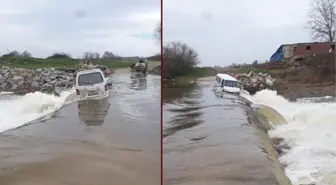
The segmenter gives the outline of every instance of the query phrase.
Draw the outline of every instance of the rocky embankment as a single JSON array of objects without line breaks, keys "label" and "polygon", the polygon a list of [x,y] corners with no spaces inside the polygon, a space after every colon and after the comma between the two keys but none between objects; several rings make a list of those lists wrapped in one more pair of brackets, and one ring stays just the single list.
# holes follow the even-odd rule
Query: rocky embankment
[{"label": "rocky embankment", "polygon": [[102,65],[94,65],[90,63],[80,63],[76,68],[42,68],[34,70],[27,69],[13,68],[9,68],[3,65],[0,71],[0,92],[2,91],[13,92],[17,94],[23,94],[31,92],[39,91],[47,93],[51,93],[58,94],[62,91],[71,88],[75,85],[75,77],[78,71],[89,68],[98,68],[102,70],[106,76],[112,74],[112,70]]},{"label": "rocky embankment", "polygon": [[271,74],[263,73],[255,73],[252,71],[251,70],[248,74],[244,73],[240,74],[233,74],[233,76],[234,76],[238,79],[239,83],[238,83],[240,88],[245,90],[249,92],[249,93],[253,95],[254,94],[258,91],[260,91],[264,89],[272,89],[276,81],[277,80],[270,75]]},{"label": "rocky embankment", "polygon": [[241,87],[252,94],[256,92],[268,88],[266,89],[276,90],[279,95],[281,95],[290,100],[296,100],[297,98],[320,97],[329,96],[336,97],[336,70],[335,63],[336,59],[334,54],[330,53],[331,54],[322,54],[309,56],[296,60],[296,59],[289,63],[287,67],[275,70],[269,70],[269,74],[255,73],[251,72],[248,74],[240,74],[235,76],[239,79]]}]

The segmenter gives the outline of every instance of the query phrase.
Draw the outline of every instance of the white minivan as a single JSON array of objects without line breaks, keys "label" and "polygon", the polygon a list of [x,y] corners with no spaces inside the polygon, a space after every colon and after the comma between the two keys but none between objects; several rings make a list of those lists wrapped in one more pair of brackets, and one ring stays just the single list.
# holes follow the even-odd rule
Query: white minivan
[{"label": "white minivan", "polygon": [[216,75],[216,78],[213,86],[213,90],[217,92],[225,92],[230,93],[237,94],[239,95],[241,90],[240,89],[238,86],[238,80],[235,78],[227,74],[224,74],[220,73]]},{"label": "white minivan", "polygon": [[108,86],[107,81],[103,73],[100,69],[91,69],[89,70],[79,71],[76,76],[76,93],[79,99],[79,100],[88,99],[99,99],[104,98],[109,96]]}]

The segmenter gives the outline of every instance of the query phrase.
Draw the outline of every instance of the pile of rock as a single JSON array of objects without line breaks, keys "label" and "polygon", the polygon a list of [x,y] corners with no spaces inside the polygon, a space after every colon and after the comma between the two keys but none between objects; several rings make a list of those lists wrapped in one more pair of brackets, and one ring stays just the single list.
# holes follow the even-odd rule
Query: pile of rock
[{"label": "pile of rock", "polygon": [[4,66],[0,71],[0,91],[10,91],[16,93],[23,94],[36,91],[40,91],[48,93],[53,93],[57,94],[66,89],[73,87],[74,83],[74,79],[73,72],[59,70],[50,68],[48,69],[39,69],[35,70],[19,69],[10,69]]},{"label": "pile of rock", "polygon": [[92,64],[92,63],[88,61],[83,61],[85,62],[81,62],[78,64],[77,65],[78,70],[74,73],[77,74],[77,72],[81,70],[92,69],[99,69],[103,71],[106,77],[107,76],[111,74],[112,74],[112,70],[108,68],[104,65],[98,65]]},{"label": "pile of rock", "polygon": [[252,71],[251,70],[248,74],[244,73],[235,75],[239,82],[239,84],[240,88],[245,90],[249,92],[250,94],[254,94],[258,91],[265,89],[272,89],[273,86],[275,82],[275,78],[272,78],[271,75],[270,75],[266,73],[255,73]]}]

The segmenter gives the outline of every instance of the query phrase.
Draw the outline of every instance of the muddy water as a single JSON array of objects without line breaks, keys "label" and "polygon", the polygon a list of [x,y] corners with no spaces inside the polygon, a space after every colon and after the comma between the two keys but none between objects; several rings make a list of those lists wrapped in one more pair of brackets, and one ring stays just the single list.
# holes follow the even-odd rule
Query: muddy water
[{"label": "muddy water", "polygon": [[132,78],[128,75],[117,74],[113,76],[113,86],[110,90],[110,95],[109,99],[87,101],[72,103],[62,108],[46,121],[33,123],[23,127],[4,132],[0,136],[0,185],[106,185],[114,184],[119,185],[156,185],[160,184],[160,77],[150,75],[145,78]]},{"label": "muddy water", "polygon": [[256,127],[256,116],[249,106],[247,101],[234,95],[225,95],[215,94],[207,87],[201,87],[192,89],[180,89],[168,88],[164,90],[164,138],[163,142],[164,152],[164,181],[166,185],[231,185],[265,185],[288,184],[288,180],[280,169],[270,142],[264,132]]}]

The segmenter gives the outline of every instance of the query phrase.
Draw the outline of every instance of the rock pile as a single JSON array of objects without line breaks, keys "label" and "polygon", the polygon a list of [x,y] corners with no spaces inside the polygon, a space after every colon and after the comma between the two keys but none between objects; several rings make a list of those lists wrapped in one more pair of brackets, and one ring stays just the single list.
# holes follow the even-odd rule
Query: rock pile
[{"label": "rock pile", "polygon": [[104,72],[105,76],[109,76],[108,75],[112,74],[112,70],[107,68],[105,65],[95,65],[88,61],[83,61],[85,62],[80,62],[77,66],[78,70],[76,71],[75,72],[76,75],[78,71],[88,69],[99,69]]},{"label": "rock pile", "polygon": [[248,74],[244,73],[235,75],[238,80],[238,83],[241,89],[243,89],[247,91],[251,94],[255,94],[258,91],[265,89],[272,89],[272,86],[273,88],[275,82],[275,78],[272,78],[271,75],[270,75],[266,73],[255,73],[252,71],[251,70]]},{"label": "rock pile", "polygon": [[75,77],[78,71],[85,69],[92,68],[98,68],[102,70],[106,76],[112,73],[110,69],[105,66],[101,65],[96,65],[79,63],[78,68],[73,69],[69,68],[42,68],[34,70],[26,69],[14,68],[10,68],[6,66],[2,66],[0,70],[0,92],[3,91],[13,92],[17,94],[23,94],[31,92],[39,91],[47,93],[52,93],[57,95],[64,90],[72,88],[75,84]]},{"label": "rock pile", "polygon": [[4,66],[0,71],[0,91],[8,91],[20,94],[23,94],[36,91],[41,91],[47,93],[52,93],[59,94],[63,90],[73,87],[74,83],[74,77],[73,72],[59,70],[51,68],[49,69],[39,69],[35,70],[19,69],[10,69]]}]

